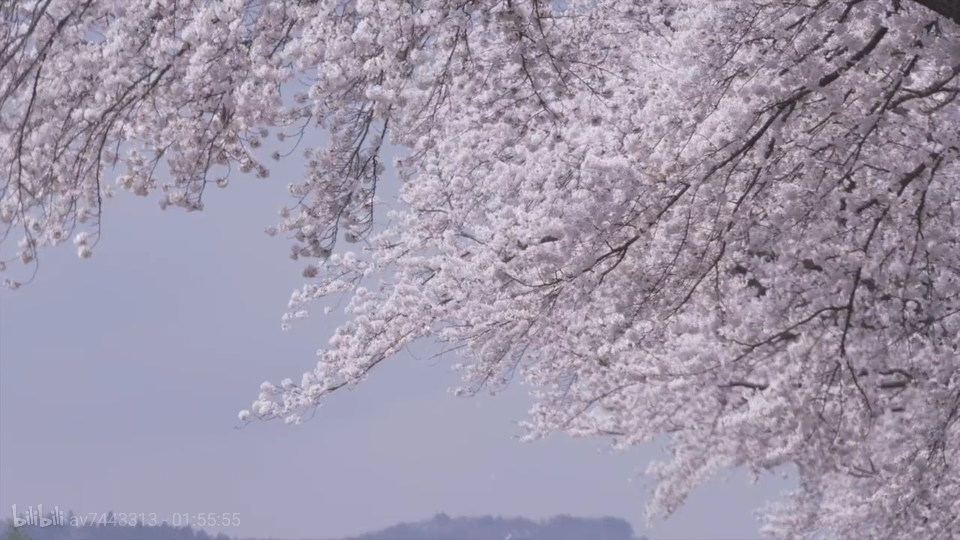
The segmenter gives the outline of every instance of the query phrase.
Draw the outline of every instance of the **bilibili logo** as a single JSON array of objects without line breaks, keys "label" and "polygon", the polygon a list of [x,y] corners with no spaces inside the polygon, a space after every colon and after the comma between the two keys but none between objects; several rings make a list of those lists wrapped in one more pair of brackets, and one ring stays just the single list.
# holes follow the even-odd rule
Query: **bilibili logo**
[{"label": "bilibili logo", "polygon": [[17,504],[12,505],[13,525],[14,528],[25,526],[37,526],[41,527],[54,526],[62,526],[64,523],[63,514],[56,505],[53,510],[48,513],[49,517],[45,516],[42,504],[38,505],[36,511],[32,505],[21,516],[17,511]]}]

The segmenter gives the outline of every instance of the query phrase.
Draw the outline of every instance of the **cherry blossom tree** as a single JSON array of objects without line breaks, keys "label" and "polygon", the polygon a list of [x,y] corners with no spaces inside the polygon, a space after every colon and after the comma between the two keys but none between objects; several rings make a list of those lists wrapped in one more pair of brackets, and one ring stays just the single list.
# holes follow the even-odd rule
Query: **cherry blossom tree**
[{"label": "cherry blossom tree", "polygon": [[[658,481],[650,515],[669,515],[698,484],[725,469],[744,467],[757,474],[795,466],[800,485],[787,502],[769,511],[769,533],[796,539],[819,532],[842,538],[950,538],[960,536],[960,251],[957,214],[960,210],[960,0],[316,0],[9,0],[0,4],[0,222],[19,239],[19,260],[35,266],[39,248],[75,240],[81,257],[90,257],[99,237],[99,217],[116,184],[141,196],[159,192],[160,205],[200,211],[209,184],[225,187],[236,169],[266,178],[270,167],[256,153],[268,137],[278,138],[275,160],[302,151],[308,164],[278,225],[267,230],[293,239],[292,257],[309,261],[285,322],[305,316],[309,303],[346,294],[348,317],[299,383],[262,384],[260,398],[240,418],[297,422],[328,395],[361,382],[375,367],[418,339],[434,339],[462,361],[463,394],[500,389],[518,377],[533,387],[537,402],[524,426],[531,440],[555,433],[611,438],[623,449],[668,435],[671,460],[650,468]],[[394,164],[404,205],[382,231],[373,227],[387,143],[406,150]],[[362,242],[362,253],[341,250],[339,241]],[[330,144],[309,146],[323,130]]]}]

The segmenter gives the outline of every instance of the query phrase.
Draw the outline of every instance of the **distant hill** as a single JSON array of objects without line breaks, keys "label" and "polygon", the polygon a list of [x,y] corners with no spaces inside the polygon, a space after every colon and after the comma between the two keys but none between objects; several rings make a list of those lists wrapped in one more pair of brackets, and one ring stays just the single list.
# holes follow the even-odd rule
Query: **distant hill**
[{"label": "distant hill", "polygon": [[479,517],[460,517],[452,518],[444,514],[439,514],[431,519],[413,523],[403,523],[375,532],[362,535],[348,540],[634,540],[634,533],[630,524],[625,520],[611,517],[599,518],[580,518],[568,516],[559,516],[543,521],[534,521],[522,518],[506,518],[489,516]]},{"label": "distant hill", "polygon": [[[401,523],[382,530],[342,540],[636,540],[631,525],[623,519],[610,517],[598,518],[581,518],[569,516],[557,516],[540,522],[519,517],[509,518],[488,516],[480,517],[450,517],[442,513],[430,519],[412,523]],[[212,536],[203,530],[186,527],[174,527],[166,524],[157,526],[88,525],[76,526],[66,525],[41,527],[34,525],[27,525],[17,529],[20,537],[25,533],[30,540],[237,540],[222,534]],[[6,520],[5,534],[1,540],[11,540],[12,520]]]}]

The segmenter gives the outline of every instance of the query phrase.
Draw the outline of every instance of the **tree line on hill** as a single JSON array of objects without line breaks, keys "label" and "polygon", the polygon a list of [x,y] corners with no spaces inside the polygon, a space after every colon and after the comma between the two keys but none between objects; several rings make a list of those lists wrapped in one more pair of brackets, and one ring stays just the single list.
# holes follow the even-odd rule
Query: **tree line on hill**
[{"label": "tree line on hill", "polygon": [[[645,540],[645,536],[637,539],[630,524],[623,519],[611,517],[585,518],[562,515],[543,520],[534,520],[517,517],[508,518],[497,516],[467,517],[452,517],[441,512],[432,518],[417,522],[397,524],[378,531],[341,540]],[[6,521],[6,534],[3,540],[241,540],[223,533],[211,534],[203,529],[162,523],[158,525],[121,525],[109,519],[93,522],[82,520],[70,513],[61,524],[43,526],[31,524],[15,527],[12,519]]]}]

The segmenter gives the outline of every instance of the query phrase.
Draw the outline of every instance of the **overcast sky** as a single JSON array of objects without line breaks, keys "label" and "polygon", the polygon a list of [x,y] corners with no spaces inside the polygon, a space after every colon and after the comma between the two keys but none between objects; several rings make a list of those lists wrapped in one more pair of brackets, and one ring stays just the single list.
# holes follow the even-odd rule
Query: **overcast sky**
[{"label": "overcast sky", "polygon": [[451,515],[495,514],[539,518],[564,513],[581,516],[619,515],[653,538],[757,538],[753,509],[787,485],[770,479],[751,487],[742,473],[700,489],[673,518],[645,532],[643,510],[650,493],[641,474],[650,460],[662,456],[656,446],[613,455],[601,440],[573,440],[563,436],[527,445],[513,439],[530,402],[520,387],[495,398],[456,399],[446,391],[458,381],[449,370],[450,360],[429,360],[429,345],[382,365],[360,389],[331,398],[312,421],[297,427],[258,422],[238,430],[237,411],[250,407],[262,381],[298,377],[315,365],[315,349],[324,345],[337,321],[318,313],[283,333],[279,324],[291,291],[302,283],[300,263],[289,260],[289,242],[262,234],[265,226],[276,224],[278,208],[288,200],[284,186],[295,179],[297,169],[276,170],[270,179],[237,178],[228,189],[208,192],[204,213],[162,212],[155,201],[122,194],[106,206],[102,239],[92,260],[77,260],[72,245],[42,253],[36,281],[19,291],[0,291],[0,517],[11,517],[11,505],[57,507],[83,513],[113,512],[156,514],[238,513],[241,526],[221,529],[229,535],[283,538],[328,538],[374,530],[397,522],[425,519],[442,510]]}]

